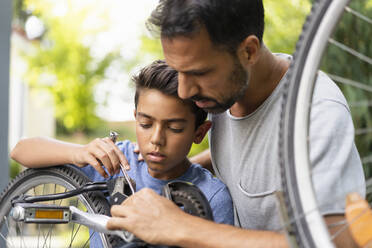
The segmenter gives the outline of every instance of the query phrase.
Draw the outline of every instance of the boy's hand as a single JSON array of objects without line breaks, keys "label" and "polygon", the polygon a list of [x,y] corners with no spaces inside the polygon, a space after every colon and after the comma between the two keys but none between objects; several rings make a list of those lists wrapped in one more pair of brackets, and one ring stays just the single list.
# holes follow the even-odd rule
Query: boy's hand
[{"label": "boy's hand", "polygon": [[127,170],[130,168],[127,160],[124,155],[109,137],[105,138],[97,138],[89,143],[77,149],[73,157],[73,163],[79,167],[83,167],[89,164],[93,166],[97,171],[100,174],[107,179],[108,176],[106,172],[103,167],[103,165],[111,176],[120,172],[120,162]]}]

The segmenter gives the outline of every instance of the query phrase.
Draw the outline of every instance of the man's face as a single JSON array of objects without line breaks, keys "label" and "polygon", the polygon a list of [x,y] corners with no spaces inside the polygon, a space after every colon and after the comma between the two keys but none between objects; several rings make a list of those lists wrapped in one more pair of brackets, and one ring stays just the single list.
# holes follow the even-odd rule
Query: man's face
[{"label": "man's face", "polygon": [[200,32],[191,37],[178,36],[173,38],[161,38],[165,59],[167,64],[177,70],[179,83],[178,90],[178,94],[181,98],[194,100],[198,106],[211,113],[219,113],[228,109],[237,101],[244,96],[248,86],[249,76],[238,60],[238,58],[227,51],[222,49],[216,49],[216,46],[212,44],[205,29],[202,29]]},{"label": "man's face", "polygon": [[141,89],[139,96],[136,114],[136,134],[140,152],[148,165],[150,175],[159,179],[171,179],[180,176],[187,170],[189,163],[186,157],[194,140],[196,134],[195,125],[195,116],[191,111],[190,107],[186,105],[179,99],[175,97],[166,95],[155,89]]}]

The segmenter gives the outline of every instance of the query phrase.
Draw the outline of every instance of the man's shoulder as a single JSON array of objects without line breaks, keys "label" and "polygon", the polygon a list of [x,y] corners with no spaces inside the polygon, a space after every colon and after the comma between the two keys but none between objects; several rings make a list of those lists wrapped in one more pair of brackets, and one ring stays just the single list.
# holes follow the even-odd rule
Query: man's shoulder
[{"label": "man's shoulder", "polygon": [[348,105],[346,100],[341,90],[335,82],[325,73],[321,71],[319,71],[316,81],[316,82],[313,95],[313,103],[316,104],[322,101],[331,101],[337,104],[343,105],[348,109]]}]

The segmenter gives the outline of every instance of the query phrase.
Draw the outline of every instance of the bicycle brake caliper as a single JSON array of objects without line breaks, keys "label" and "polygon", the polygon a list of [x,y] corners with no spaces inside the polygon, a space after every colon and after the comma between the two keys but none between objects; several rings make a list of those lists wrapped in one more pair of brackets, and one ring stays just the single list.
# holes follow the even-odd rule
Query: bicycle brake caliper
[{"label": "bicycle brake caliper", "polygon": [[[125,199],[129,197],[132,193],[130,188],[129,185],[124,177],[119,177],[112,179],[107,182],[107,188],[109,192],[110,196],[110,204],[113,205],[118,205],[122,203]],[[132,186],[133,184],[135,188],[135,184],[133,180],[130,181],[132,181]]]}]

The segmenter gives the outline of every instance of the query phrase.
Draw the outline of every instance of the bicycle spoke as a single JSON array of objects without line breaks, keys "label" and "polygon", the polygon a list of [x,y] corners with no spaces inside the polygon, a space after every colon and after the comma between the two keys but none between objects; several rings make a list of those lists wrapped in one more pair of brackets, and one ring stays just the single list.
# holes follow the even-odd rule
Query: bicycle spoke
[{"label": "bicycle spoke", "polygon": [[357,216],[349,223],[346,221],[344,222],[346,222],[342,228],[336,232],[331,236],[331,240],[333,240],[339,235],[343,232],[346,231],[349,226],[355,222],[366,213],[370,210],[367,209],[363,211]]},{"label": "bicycle spoke", "polygon": [[365,16],[349,7],[350,6],[346,6],[345,9],[348,12],[361,19],[365,21],[370,24],[372,24],[372,19],[371,19],[366,16]]},{"label": "bicycle spoke", "polygon": [[[57,191],[55,190],[57,189],[57,185],[55,183],[54,186],[54,195]],[[53,200],[53,204],[55,204],[55,200]]]},{"label": "bicycle spoke", "polygon": [[86,246],[94,235],[96,234],[95,230],[93,233],[92,231],[92,235],[91,233],[89,237],[87,240],[84,244],[83,248],[87,247]]},{"label": "bicycle spoke", "polygon": [[11,242],[5,237],[4,236],[1,232],[0,234],[1,238],[3,238],[4,241],[11,247],[16,247],[14,246],[13,246],[12,242]]},{"label": "bicycle spoke", "polygon": [[362,107],[372,107],[372,101],[366,100],[362,101],[356,102],[349,102],[349,107],[353,108]]},{"label": "bicycle spoke", "polygon": [[38,237],[37,235],[38,239],[38,243],[37,241],[38,247],[39,248],[40,241],[39,243],[41,230],[40,224],[36,225],[38,226]]},{"label": "bicycle spoke", "polygon": [[[287,228],[285,227],[293,223],[307,217],[309,215],[320,208],[332,205],[336,202],[344,202],[346,194],[342,194],[344,195],[338,195],[331,199],[327,203],[319,205],[315,208],[306,212],[304,212],[296,217],[288,219],[281,227],[275,230],[276,231],[278,232]],[[366,183],[368,189],[368,186],[372,186],[372,179],[369,179]],[[357,189],[361,186],[359,185],[358,184],[355,188]]]},{"label": "bicycle spoke", "polygon": [[368,164],[372,163],[372,155],[364,157],[362,159],[362,164]]},{"label": "bicycle spoke", "polygon": [[27,246],[23,237],[23,232],[21,230],[25,229],[24,228],[24,224],[22,223],[21,222],[19,226],[20,226],[20,232],[22,233],[21,236],[21,240],[23,241],[24,247],[28,247]]},{"label": "bicycle spoke", "polygon": [[44,248],[47,243],[48,239],[51,239],[52,226],[54,225],[51,224],[49,229],[46,235],[45,236],[43,232],[44,242],[44,243],[42,247]]},{"label": "bicycle spoke", "polygon": [[79,225],[71,240],[69,247],[71,247],[72,244],[75,239],[76,236],[81,227],[81,224],[79,224]]},{"label": "bicycle spoke", "polygon": [[327,41],[331,44],[334,45],[344,51],[352,55],[369,64],[372,65],[372,59],[369,57],[341,43],[331,38]]},{"label": "bicycle spoke", "polygon": [[5,226],[7,230],[7,234],[8,234],[6,238],[1,232],[0,235],[2,239],[3,237],[3,240],[9,245],[7,246],[14,247],[15,247],[11,239],[8,238],[12,236],[10,235],[11,229],[9,225],[9,221],[7,217],[8,216],[4,216],[3,218],[5,225]]},{"label": "bicycle spoke", "polygon": [[357,88],[360,89],[364,90],[368,92],[372,92],[372,87],[360,82],[355,81],[347,78],[342,77],[328,73],[327,74],[328,76],[335,81],[343,84],[352,86]]}]

